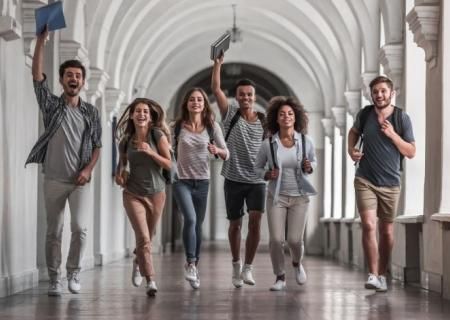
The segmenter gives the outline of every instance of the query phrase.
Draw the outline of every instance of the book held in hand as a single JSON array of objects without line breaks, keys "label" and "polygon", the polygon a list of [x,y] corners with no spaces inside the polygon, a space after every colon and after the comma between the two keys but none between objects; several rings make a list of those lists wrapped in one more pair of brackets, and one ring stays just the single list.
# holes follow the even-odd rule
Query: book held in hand
[{"label": "book held in hand", "polygon": [[36,9],[35,12],[36,30],[36,34],[38,35],[44,32],[46,25],[48,26],[48,31],[52,31],[66,27],[65,20],[63,12],[62,3],[61,1],[57,1],[50,4]]},{"label": "book held in hand", "polygon": [[229,47],[230,43],[231,36],[228,32],[226,33],[225,33],[220,37],[211,45],[211,49],[210,56],[211,60],[214,60],[220,57]]}]

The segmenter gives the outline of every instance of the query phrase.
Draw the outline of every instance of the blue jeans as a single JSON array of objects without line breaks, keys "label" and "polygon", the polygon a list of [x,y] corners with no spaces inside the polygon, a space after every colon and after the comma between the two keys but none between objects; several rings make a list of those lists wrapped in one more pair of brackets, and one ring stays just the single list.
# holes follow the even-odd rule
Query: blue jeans
[{"label": "blue jeans", "polygon": [[200,249],[202,237],[202,224],[205,217],[207,202],[209,184],[209,180],[182,179],[177,181],[173,186],[174,197],[181,212],[184,218],[183,235],[183,239],[186,255],[186,259],[188,263],[195,262],[199,260]]}]

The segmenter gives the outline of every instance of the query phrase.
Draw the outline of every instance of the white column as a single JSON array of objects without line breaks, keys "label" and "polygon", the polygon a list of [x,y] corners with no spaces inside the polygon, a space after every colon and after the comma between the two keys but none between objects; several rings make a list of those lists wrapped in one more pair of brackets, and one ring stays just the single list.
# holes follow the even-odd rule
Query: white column
[{"label": "white column", "polygon": [[401,93],[401,89],[403,82],[403,75],[404,53],[404,47],[402,43],[395,43],[393,44],[387,44],[383,46],[380,50],[379,58],[382,65],[386,74],[394,83],[394,87],[396,91],[396,95],[399,96]]},{"label": "white column", "polygon": [[[345,218],[354,218],[355,216],[356,208],[355,201],[354,184],[353,184],[355,172],[355,166],[353,161],[348,155],[347,151],[348,147],[347,140],[347,136],[345,136],[344,138],[345,168],[345,176],[344,180],[346,193],[345,206]],[[357,113],[361,108],[361,90],[354,90],[352,91],[348,91],[344,94],[346,98],[347,103],[346,124],[346,135],[353,125],[354,119]]]},{"label": "white column", "polygon": [[337,106],[331,108],[333,116],[335,127],[333,150],[334,157],[333,166],[333,218],[341,218],[345,215],[343,214],[344,208],[343,206],[345,198],[345,192],[343,186],[343,173],[344,169],[343,164],[345,160],[345,154],[343,148],[343,137],[345,133],[346,116],[345,118],[346,111],[344,106]]},{"label": "white column", "polygon": [[328,218],[332,217],[333,209],[333,153],[334,131],[334,123],[333,119],[329,118],[325,118],[321,120],[325,135],[324,140],[324,177],[323,181],[324,187],[324,218]]},{"label": "white column", "polygon": [[[448,90],[444,90],[443,94],[442,111],[442,140],[441,144],[442,150],[442,174],[441,199],[439,210],[440,213],[450,214],[450,166],[447,164],[450,164],[450,126],[449,122],[450,116],[450,111],[449,107],[450,103],[450,94]],[[444,18],[442,22],[442,39],[446,39],[442,43],[443,71],[443,88],[450,88],[450,5],[448,1],[443,2],[442,9]]]},{"label": "white column", "polygon": [[363,96],[370,105],[372,102],[371,94],[369,85],[372,80],[376,77],[378,76],[378,72],[366,72],[361,74],[361,83]]},{"label": "white column", "polygon": [[425,52],[425,59],[427,63],[426,76],[426,105],[425,172],[424,190],[426,191],[424,202],[423,249],[423,265],[421,277],[421,282],[424,287],[433,291],[442,292],[443,257],[442,259],[443,245],[443,232],[440,224],[431,220],[431,216],[439,210],[442,191],[442,168],[449,164],[441,162],[443,153],[442,147],[443,143],[442,132],[443,110],[442,99],[443,89],[442,84],[443,70],[437,57],[440,19],[440,5],[426,4],[428,5],[416,5],[406,17],[414,36],[414,40]]}]

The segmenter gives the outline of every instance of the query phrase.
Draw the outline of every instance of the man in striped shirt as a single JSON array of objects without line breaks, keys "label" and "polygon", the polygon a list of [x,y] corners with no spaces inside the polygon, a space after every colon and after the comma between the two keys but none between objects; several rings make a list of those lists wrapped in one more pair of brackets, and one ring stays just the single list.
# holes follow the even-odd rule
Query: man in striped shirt
[{"label": "man in striped shirt", "polygon": [[[255,87],[252,81],[245,79],[239,81],[236,86],[236,97],[239,107],[229,104],[228,100],[220,85],[220,74],[223,56],[214,61],[211,85],[222,117],[222,121],[225,132],[225,139],[231,156],[223,165],[222,174],[225,178],[224,186],[227,215],[229,222],[228,235],[232,257],[233,272],[232,279],[233,285],[238,288],[245,283],[251,285],[255,284],[252,274],[252,264],[260,239],[260,223],[265,204],[265,183],[256,173],[254,167],[256,157],[261,145],[264,132],[262,118],[254,109],[255,97]],[[240,254],[242,218],[244,214],[244,201],[249,214],[248,232],[245,249],[245,263],[242,268]]]},{"label": "man in striped shirt", "polygon": [[93,169],[99,156],[101,144],[101,124],[97,109],[79,97],[80,90],[84,87],[86,70],[79,60],[70,60],[63,63],[59,68],[60,82],[64,93],[60,96],[53,95],[49,90],[46,77],[43,73],[43,51],[48,32],[45,31],[37,37],[32,66],[33,83],[38,104],[43,116],[45,130],[32,149],[25,163],[42,163],[44,175],[44,194],[47,218],[46,247],[46,260],[50,282],[48,292],[49,296],[61,296],[61,242],[64,220],[64,209],[67,201],[69,203],[71,218],[71,241],[66,266],[69,292],[79,293],[81,288],[79,277],[82,257],[86,242],[86,236],[92,205],[91,194],[89,183]]}]

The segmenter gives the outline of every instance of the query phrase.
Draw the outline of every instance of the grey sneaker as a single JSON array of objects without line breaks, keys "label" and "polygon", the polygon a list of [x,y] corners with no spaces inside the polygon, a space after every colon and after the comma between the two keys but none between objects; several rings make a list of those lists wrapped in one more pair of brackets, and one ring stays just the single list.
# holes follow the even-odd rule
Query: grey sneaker
[{"label": "grey sneaker", "polygon": [[192,288],[195,290],[199,289],[200,285],[200,281],[199,277],[198,268],[196,268],[196,279],[194,280],[190,280],[189,282]]},{"label": "grey sneaker", "polygon": [[385,276],[381,275],[378,278],[380,284],[378,288],[375,290],[378,292],[387,292],[388,289],[387,284],[387,280]]},{"label": "grey sneaker", "polygon": [[242,278],[244,283],[250,285],[255,285],[255,281],[252,275],[252,265],[250,264],[244,264],[243,269],[242,267],[241,278]]},{"label": "grey sneaker", "polygon": [[369,273],[368,278],[368,279],[365,284],[365,288],[368,289],[378,289],[380,286],[380,282],[377,276],[373,274]]},{"label": "grey sneaker", "polygon": [[232,263],[233,268],[232,281],[233,285],[237,288],[238,288],[242,287],[243,283],[243,281],[241,277],[241,261],[237,261]]},{"label": "grey sneaker", "polygon": [[193,281],[197,280],[197,269],[194,263],[187,263],[185,266],[185,273],[184,273],[186,281]]},{"label": "grey sneaker", "polygon": [[68,288],[70,292],[74,294],[78,294],[80,292],[81,288],[81,286],[79,276],[79,272],[69,272],[67,275],[68,284]]},{"label": "grey sneaker", "polygon": [[306,283],[307,279],[306,273],[304,269],[302,264],[299,264],[299,267],[295,267],[295,272],[296,282],[300,285],[302,285]]},{"label": "grey sneaker", "polygon": [[158,289],[157,288],[155,281],[151,280],[147,283],[146,288],[146,292],[148,296],[155,296]]},{"label": "grey sneaker", "polygon": [[143,279],[140,273],[139,266],[136,260],[134,258],[133,262],[132,277],[132,282],[133,286],[138,287],[140,287],[141,284]]},{"label": "grey sneaker", "polygon": [[62,286],[60,281],[58,280],[50,280],[49,285],[48,292],[48,296],[61,296],[62,290]]}]

